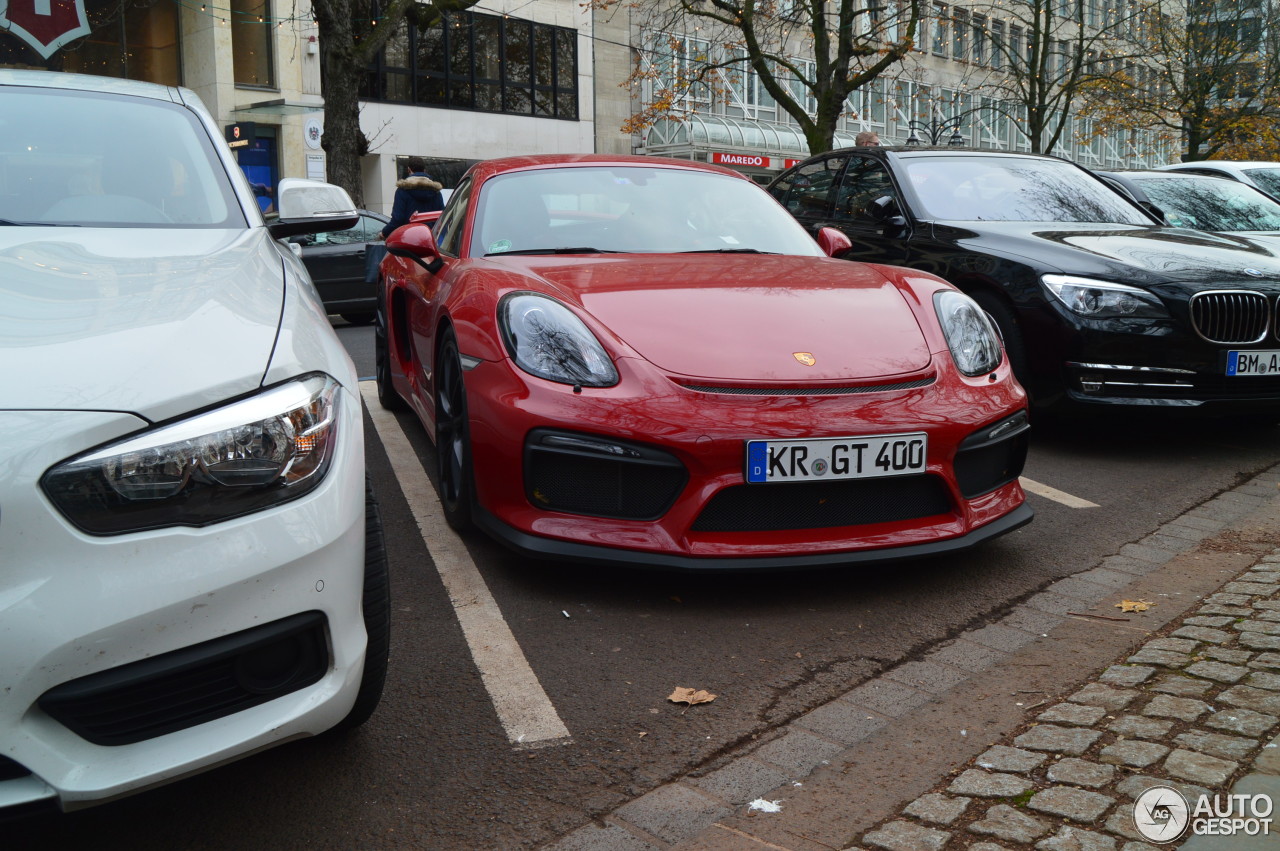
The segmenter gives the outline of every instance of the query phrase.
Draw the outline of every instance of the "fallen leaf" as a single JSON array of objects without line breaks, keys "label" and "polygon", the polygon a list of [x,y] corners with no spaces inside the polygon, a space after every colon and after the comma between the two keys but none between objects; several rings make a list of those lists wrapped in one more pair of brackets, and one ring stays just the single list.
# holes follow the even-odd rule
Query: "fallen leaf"
[{"label": "fallen leaf", "polygon": [[683,687],[677,687],[668,698],[669,701],[677,703],[686,703],[691,706],[697,704],[708,703],[714,700],[717,696],[706,691]]},{"label": "fallen leaf", "polygon": [[1154,603],[1147,601],[1140,600],[1136,601],[1125,600],[1120,603],[1114,605],[1119,608],[1124,612],[1143,612],[1150,608]]}]

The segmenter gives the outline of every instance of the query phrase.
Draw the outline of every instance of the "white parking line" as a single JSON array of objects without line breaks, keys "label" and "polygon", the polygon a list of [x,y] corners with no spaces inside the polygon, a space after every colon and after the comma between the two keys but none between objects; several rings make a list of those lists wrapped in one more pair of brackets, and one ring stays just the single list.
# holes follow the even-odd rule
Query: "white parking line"
[{"label": "white parking line", "polygon": [[540,684],[461,539],[445,523],[436,491],[418,461],[417,456],[394,415],[382,409],[377,400],[376,381],[361,381],[361,393],[428,550],[449,595],[475,663],[512,746],[525,749],[572,743],[570,734]]},{"label": "white parking line", "polygon": [[1038,482],[1023,477],[1018,480],[1023,488],[1027,491],[1060,503],[1069,507],[1083,509],[1101,507],[1097,504],[1069,494]]}]

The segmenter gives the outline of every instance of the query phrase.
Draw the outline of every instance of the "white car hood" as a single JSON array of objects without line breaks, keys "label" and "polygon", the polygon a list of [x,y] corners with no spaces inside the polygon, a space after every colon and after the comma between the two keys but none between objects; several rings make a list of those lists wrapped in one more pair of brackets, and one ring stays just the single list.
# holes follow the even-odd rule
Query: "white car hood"
[{"label": "white car hood", "polygon": [[116,411],[134,413],[155,423],[249,392],[260,385],[274,349],[284,296],[283,261],[266,230],[0,227],[0,410]]}]

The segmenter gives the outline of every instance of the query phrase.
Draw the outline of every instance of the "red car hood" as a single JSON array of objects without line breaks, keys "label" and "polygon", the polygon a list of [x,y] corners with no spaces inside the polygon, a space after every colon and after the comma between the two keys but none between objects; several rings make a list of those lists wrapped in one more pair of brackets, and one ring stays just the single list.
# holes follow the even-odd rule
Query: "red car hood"
[{"label": "red car hood", "polygon": [[649,361],[670,373],[717,380],[779,382],[787,383],[885,378],[919,371],[931,363],[929,348],[913,313],[898,288],[873,269],[849,261],[789,256],[700,254],[616,258],[521,257],[522,265],[573,300]]}]

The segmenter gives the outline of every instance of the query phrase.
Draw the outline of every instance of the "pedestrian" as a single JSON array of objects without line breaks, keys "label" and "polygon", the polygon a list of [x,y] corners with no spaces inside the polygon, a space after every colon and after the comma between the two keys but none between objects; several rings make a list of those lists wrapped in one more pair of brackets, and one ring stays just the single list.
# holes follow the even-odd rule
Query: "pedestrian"
[{"label": "pedestrian", "polygon": [[383,228],[380,235],[384,240],[395,230],[408,223],[412,215],[416,213],[442,210],[444,205],[441,193],[442,184],[431,178],[426,172],[425,162],[422,157],[412,156],[407,159],[408,173],[406,177],[397,181],[390,221]]},{"label": "pedestrian", "polygon": [[875,131],[865,130],[858,133],[855,138],[855,146],[880,146],[880,139]]}]

